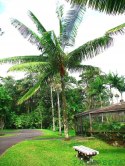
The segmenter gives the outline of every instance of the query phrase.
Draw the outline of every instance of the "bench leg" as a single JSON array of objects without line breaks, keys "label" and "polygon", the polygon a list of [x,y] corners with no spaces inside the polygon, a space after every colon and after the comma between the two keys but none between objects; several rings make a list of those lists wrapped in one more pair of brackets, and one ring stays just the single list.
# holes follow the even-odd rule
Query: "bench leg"
[{"label": "bench leg", "polygon": [[78,154],[75,156],[81,159],[82,161],[83,159],[83,154],[78,151]]},{"label": "bench leg", "polygon": [[78,151],[78,154],[75,156],[77,157],[81,160],[83,160],[87,162],[88,163],[92,163],[93,161],[92,156],[86,156],[82,153]]},{"label": "bench leg", "polygon": [[92,156],[84,156],[84,160],[88,163],[92,163],[93,161]]}]

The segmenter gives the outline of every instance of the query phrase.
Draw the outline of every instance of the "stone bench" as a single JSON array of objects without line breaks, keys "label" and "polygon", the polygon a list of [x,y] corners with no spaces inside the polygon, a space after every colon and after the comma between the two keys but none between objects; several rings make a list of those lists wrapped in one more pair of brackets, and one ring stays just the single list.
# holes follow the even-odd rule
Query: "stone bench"
[{"label": "stone bench", "polygon": [[76,149],[74,150],[78,152],[77,157],[78,157],[82,160],[84,160],[88,162],[86,163],[93,162],[92,156],[94,156],[100,153],[98,152],[100,151],[97,151],[93,149],[80,145],[81,146],[73,146],[74,149]]}]

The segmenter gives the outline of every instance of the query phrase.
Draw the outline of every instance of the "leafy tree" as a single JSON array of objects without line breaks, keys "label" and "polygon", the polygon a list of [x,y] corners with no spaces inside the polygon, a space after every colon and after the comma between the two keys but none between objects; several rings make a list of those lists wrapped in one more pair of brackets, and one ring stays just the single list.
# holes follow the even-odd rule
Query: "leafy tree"
[{"label": "leafy tree", "polygon": [[121,101],[123,101],[123,92],[125,92],[125,77],[122,76],[118,79],[120,79],[118,83],[117,88],[119,91],[121,95]]},{"label": "leafy tree", "polygon": [[96,83],[96,78],[97,78],[103,74],[101,70],[97,67],[90,66],[88,65],[89,66],[84,66],[83,69],[82,74],[80,76],[81,80],[79,80],[79,84],[83,90],[85,94],[85,98],[86,104],[85,103],[86,107],[86,110],[94,109],[96,105],[97,102],[95,100],[97,93],[94,91],[96,91],[93,86],[94,86],[95,83],[96,85],[95,81]]},{"label": "leafy tree", "polygon": [[8,94],[6,88],[4,86],[0,85],[0,129],[3,129],[5,120],[8,113],[10,109],[10,105],[9,104],[11,100],[11,98]]},{"label": "leafy tree", "polygon": [[113,103],[113,99],[112,88],[114,88],[118,89],[120,87],[122,79],[121,80],[121,76],[120,78],[116,72],[116,74],[114,73],[110,73],[106,76],[107,82],[107,83],[110,87],[110,96],[112,100],[112,104]]},{"label": "leafy tree", "polygon": [[[29,12],[29,15],[35,24],[39,33],[39,35],[32,31],[32,30],[16,19],[13,19],[12,22],[13,26],[19,30],[19,32],[33,44],[35,44],[42,53],[38,60],[35,56],[26,57],[22,57],[12,58],[11,61],[23,60],[21,61],[24,62],[29,62],[27,63],[21,64],[15,67],[17,70],[21,70],[25,68],[25,70],[29,69],[32,70],[32,66],[35,66],[36,71],[39,67],[44,74],[45,72],[41,81],[44,80],[50,76],[52,76],[58,73],[60,73],[62,93],[62,100],[63,118],[65,138],[68,138],[68,130],[67,111],[65,91],[65,80],[66,70],[76,70],[74,71],[81,69],[82,65],[80,64],[82,60],[83,60],[94,57],[105,49],[112,45],[113,39],[110,35],[114,34],[118,32],[123,32],[123,27],[124,29],[125,24],[123,24],[110,30],[106,32],[104,36],[88,42],[77,48],[75,50],[68,53],[69,54],[65,53],[65,48],[69,46],[73,46],[75,42],[75,36],[76,38],[78,28],[83,16],[85,9],[82,5],[74,5],[76,6],[72,6],[71,11],[70,9],[65,18],[63,15],[63,7],[59,6],[56,11],[58,16],[60,29],[60,34],[58,38],[56,36],[54,32],[55,31],[47,31],[32,12]],[[26,96],[25,95],[25,99],[32,95],[33,94],[33,90],[37,91],[39,88],[39,83],[37,83],[34,88],[35,89],[30,90]],[[4,59],[4,63],[5,62],[11,59]],[[39,61],[41,57],[43,61]]]},{"label": "leafy tree", "polygon": [[[94,81],[90,83],[89,92],[91,95],[97,95],[99,99],[100,103],[99,107],[100,105],[102,107],[103,106],[103,102],[102,97],[104,96],[104,92],[106,92],[105,81],[105,77],[103,76],[97,76],[94,80]],[[96,103],[97,98],[94,102]]]}]

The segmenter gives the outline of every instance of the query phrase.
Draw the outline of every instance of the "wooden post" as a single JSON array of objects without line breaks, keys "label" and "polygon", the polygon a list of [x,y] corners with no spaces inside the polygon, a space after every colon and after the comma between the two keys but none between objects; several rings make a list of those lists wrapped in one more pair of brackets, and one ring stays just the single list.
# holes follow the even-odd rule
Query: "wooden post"
[{"label": "wooden post", "polygon": [[104,121],[103,112],[102,115],[102,124]]},{"label": "wooden post", "polygon": [[92,120],[91,113],[89,113],[89,117],[90,129],[90,133],[92,136]]}]

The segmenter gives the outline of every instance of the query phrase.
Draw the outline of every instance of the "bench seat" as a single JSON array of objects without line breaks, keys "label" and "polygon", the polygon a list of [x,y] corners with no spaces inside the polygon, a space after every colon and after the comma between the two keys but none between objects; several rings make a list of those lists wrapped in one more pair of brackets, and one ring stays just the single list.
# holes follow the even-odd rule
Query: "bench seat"
[{"label": "bench seat", "polygon": [[77,158],[78,157],[82,160],[87,160],[89,163],[89,161],[93,161],[92,158],[92,156],[94,156],[100,153],[99,152],[99,151],[92,149],[88,147],[86,147],[82,145],[78,146],[73,146],[73,148],[76,149],[74,150],[78,152]]}]

